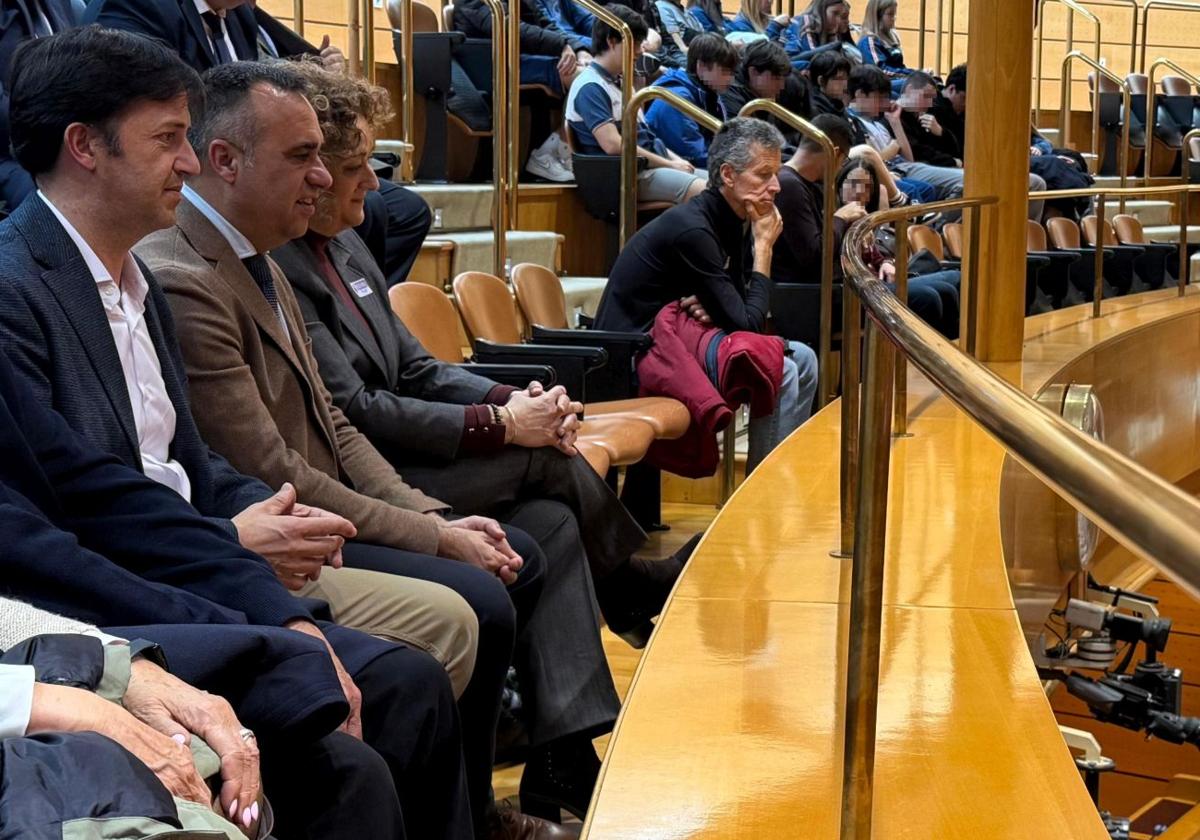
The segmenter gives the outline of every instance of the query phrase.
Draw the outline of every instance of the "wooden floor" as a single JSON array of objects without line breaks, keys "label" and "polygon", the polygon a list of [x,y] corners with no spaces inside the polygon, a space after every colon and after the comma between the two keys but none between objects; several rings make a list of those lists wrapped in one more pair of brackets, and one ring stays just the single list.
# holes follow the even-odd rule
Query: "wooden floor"
[{"label": "wooden floor", "polygon": [[[668,557],[694,534],[704,530],[716,515],[717,510],[713,505],[699,504],[663,503],[663,520],[671,526],[671,531],[652,533],[641,555],[650,558]],[[640,660],[640,651],[635,650],[604,628],[601,633],[604,647],[619,696],[624,700],[634,673]],[[496,799],[516,797],[524,765],[513,765],[496,770],[492,776]],[[595,740],[597,754],[603,759],[609,736],[604,735]]]}]

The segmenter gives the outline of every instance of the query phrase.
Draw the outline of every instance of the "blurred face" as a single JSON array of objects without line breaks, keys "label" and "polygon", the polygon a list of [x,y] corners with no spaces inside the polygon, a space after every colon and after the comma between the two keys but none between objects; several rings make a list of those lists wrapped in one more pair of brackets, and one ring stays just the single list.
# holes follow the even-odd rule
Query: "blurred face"
[{"label": "blurred face", "polygon": [[[319,157],[322,137],[316,115],[305,98],[297,93],[285,93],[266,85],[258,85],[250,92],[257,131],[256,141],[250,154],[227,141],[215,140],[208,154],[228,156],[220,175],[235,187],[232,203],[237,211],[237,220],[230,219],[260,252],[270,250],[304,234],[315,211],[318,197],[332,185],[332,178]],[[222,142],[229,148],[223,152],[215,148]]]},{"label": "blurred face", "polygon": [[821,89],[824,94],[831,99],[840,100],[845,96],[848,80],[848,72],[841,72],[830,78],[823,81]]},{"label": "blurred face", "polygon": [[902,108],[913,113],[924,114],[932,108],[936,93],[933,85],[928,85],[922,88],[907,88],[901,96],[899,103]]},{"label": "blurred face", "polygon": [[350,155],[325,157],[324,161],[333,183],[321,196],[318,202],[317,211],[310,223],[310,228],[326,236],[331,236],[358,225],[363,221],[366,193],[379,187],[379,181],[369,163],[370,153],[374,143],[374,136],[365,119],[360,116],[357,121],[357,126],[362,136],[358,148]]},{"label": "blurred face", "polygon": [[761,15],[770,16],[772,9],[772,0],[758,0],[758,8]]},{"label": "blurred face", "polygon": [[717,93],[723,93],[731,86],[734,75],[734,71],[715,64],[709,64],[700,61],[697,65],[697,74],[707,87]]},{"label": "blurred face", "polygon": [[841,199],[843,204],[857,203],[866,206],[870,203],[873,192],[873,183],[870,175],[864,169],[856,169],[851,172],[843,183],[841,193]]},{"label": "blurred face", "polygon": [[720,172],[722,192],[739,216],[745,217],[746,204],[751,204],[759,215],[771,212],[775,197],[780,190],[777,176],[782,164],[780,150],[767,150],[756,144],[752,148],[750,164],[738,174],[729,163],[722,165]]},{"label": "blurred face", "polygon": [[252,0],[207,0],[207,5],[215,11],[226,11],[231,10],[243,5],[248,5],[253,7],[257,4]]},{"label": "blurred face", "polygon": [[111,138],[106,138],[100,128],[88,127],[86,145],[92,154],[89,161],[97,180],[95,190],[108,198],[119,211],[117,222],[135,239],[173,224],[184,179],[199,172],[199,163],[187,140],[186,134],[190,124],[187,97],[182,94],[175,99],[163,102],[143,101],[132,104],[110,129]]},{"label": "blurred face", "polygon": [[824,32],[829,34],[849,32],[849,16],[850,12],[849,5],[845,3],[835,3],[826,8],[823,22]]},{"label": "blurred face", "polygon": [[864,116],[873,118],[879,116],[890,101],[890,95],[876,92],[868,93],[860,90],[855,93],[853,103],[854,109]]},{"label": "blurred face", "polygon": [[884,10],[880,17],[880,27],[885,32],[889,32],[895,28],[897,10],[897,6],[892,6]]},{"label": "blurred face", "polygon": [[775,100],[784,89],[786,82],[786,77],[766,71],[761,71],[751,68],[748,73],[750,87],[757,97]]}]

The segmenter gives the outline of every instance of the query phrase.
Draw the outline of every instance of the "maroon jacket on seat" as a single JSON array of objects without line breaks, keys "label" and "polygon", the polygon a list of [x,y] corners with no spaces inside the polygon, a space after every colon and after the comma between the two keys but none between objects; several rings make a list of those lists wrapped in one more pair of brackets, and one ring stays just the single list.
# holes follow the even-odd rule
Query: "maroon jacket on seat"
[{"label": "maroon jacket on seat", "polygon": [[[744,331],[725,333],[715,327],[702,325],[691,317],[675,302],[660,310],[650,331],[655,343],[637,364],[641,396],[665,396],[680,400],[688,409],[693,420],[687,432],[676,440],[656,440],[647,453],[647,462],[661,469],[689,478],[707,477],[715,473],[719,460],[718,434],[727,427],[737,406],[749,403],[752,417],[762,416],[774,410],[782,378],[784,343],[779,337]],[[718,388],[714,386],[707,372],[706,360],[712,340],[721,342],[717,348]]]}]

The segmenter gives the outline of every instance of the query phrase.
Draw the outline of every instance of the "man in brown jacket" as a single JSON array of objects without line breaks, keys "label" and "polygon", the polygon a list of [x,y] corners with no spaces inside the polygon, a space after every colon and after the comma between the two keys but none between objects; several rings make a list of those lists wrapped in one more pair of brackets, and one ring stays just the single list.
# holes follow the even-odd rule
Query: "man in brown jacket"
[{"label": "man in brown jacket", "polygon": [[[475,608],[481,629],[476,674],[460,701],[471,798],[480,837],[486,829],[484,811],[491,770],[491,749],[503,671],[491,670],[504,655],[514,602],[520,627],[514,659],[530,714],[530,738],[557,757],[550,765],[566,769],[544,779],[535,793],[544,800],[585,807],[599,762],[581,752],[591,737],[612,727],[619,705],[599,639],[598,614],[583,558],[545,557],[529,535],[485,517],[447,518],[448,506],[410,487],[334,405],[320,378],[298,306],[284,277],[266,253],[303,233],[319,196],[332,182],[318,155],[323,137],[299,75],[281,64],[238,63],[215,68],[204,76],[208,103],[191,134],[202,172],[188,182],[175,227],[149,236],[136,249],[163,285],[175,317],[198,426],[207,442],[241,471],[271,482],[290,481],[304,498],[353,522],[362,546],[347,545],[345,564],[449,585]],[[544,566],[544,580],[529,580],[531,569]],[[575,763],[584,763],[582,774],[570,774]]]}]

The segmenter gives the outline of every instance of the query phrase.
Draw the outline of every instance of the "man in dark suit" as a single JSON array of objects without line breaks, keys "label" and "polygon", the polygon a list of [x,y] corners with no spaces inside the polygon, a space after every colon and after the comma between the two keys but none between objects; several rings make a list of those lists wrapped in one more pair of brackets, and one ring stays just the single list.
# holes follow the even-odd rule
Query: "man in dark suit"
[{"label": "man in dark suit", "polygon": [[31,38],[41,37],[73,27],[76,23],[76,15],[71,0],[1,0],[0,5],[0,198],[4,203],[4,210],[11,213],[34,188],[32,178],[11,156],[9,149],[8,110],[8,90],[12,69],[12,58],[18,46]]},{"label": "man in dark suit", "polygon": [[[285,28],[264,11],[253,7],[244,0],[92,0],[82,20],[159,38],[199,72],[235,60],[255,60],[265,57],[286,58],[302,54],[320,54],[327,69],[339,69],[344,66],[344,55],[325,38],[319,49]],[[386,180],[367,199],[367,216],[358,229],[391,286],[406,280],[433,220],[427,204],[418,194]]]}]

